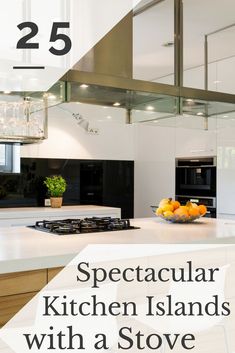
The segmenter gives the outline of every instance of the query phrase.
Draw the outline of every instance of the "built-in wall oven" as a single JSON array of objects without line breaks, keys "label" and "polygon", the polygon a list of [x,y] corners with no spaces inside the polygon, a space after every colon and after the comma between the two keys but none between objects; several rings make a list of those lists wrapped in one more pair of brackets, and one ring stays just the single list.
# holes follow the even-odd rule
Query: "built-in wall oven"
[{"label": "built-in wall oven", "polygon": [[176,199],[181,202],[184,203],[189,200],[196,203],[201,204],[205,204],[208,209],[207,217],[216,218],[216,157],[210,157],[206,158],[191,158],[176,159]]}]

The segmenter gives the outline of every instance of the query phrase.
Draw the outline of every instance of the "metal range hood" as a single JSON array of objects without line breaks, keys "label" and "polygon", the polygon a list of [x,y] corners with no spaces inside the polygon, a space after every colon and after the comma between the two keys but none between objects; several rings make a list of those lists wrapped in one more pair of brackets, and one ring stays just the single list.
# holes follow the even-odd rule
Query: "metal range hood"
[{"label": "metal range hood", "polygon": [[[182,87],[132,79],[117,77],[109,75],[89,73],[75,70],[70,70],[63,79],[67,82],[67,102],[78,102],[113,107],[118,101],[118,107],[126,109],[127,113],[127,122],[131,123],[135,122],[132,117],[131,111],[148,111],[149,107],[159,115],[159,119],[168,118],[172,116],[181,115],[201,116],[206,118],[219,116],[235,112],[235,95]],[[84,89],[83,84],[89,85]]]},{"label": "metal range hood", "polygon": [[[116,106],[126,109],[127,115],[127,123],[131,123],[136,122],[134,111],[147,111],[151,108],[152,111],[156,113],[153,119],[163,119],[179,115],[199,116],[204,117],[206,122],[211,117],[221,116],[235,111],[235,95],[206,90],[188,88],[183,86],[183,4],[182,0],[174,0],[175,16],[175,84],[169,85],[133,79],[133,49],[133,15],[137,15],[150,7],[145,5],[143,9],[139,7],[138,12],[130,13],[112,30],[71,70],[61,79],[66,83],[67,89],[66,102],[79,102],[107,106]],[[152,6],[156,5],[164,0],[155,0],[148,3]],[[145,116],[143,122],[147,121]]]},{"label": "metal range hood", "polygon": [[109,75],[126,78],[133,78],[133,16],[132,12],[127,15],[98,43],[75,65],[73,69],[74,70],[100,74]]}]

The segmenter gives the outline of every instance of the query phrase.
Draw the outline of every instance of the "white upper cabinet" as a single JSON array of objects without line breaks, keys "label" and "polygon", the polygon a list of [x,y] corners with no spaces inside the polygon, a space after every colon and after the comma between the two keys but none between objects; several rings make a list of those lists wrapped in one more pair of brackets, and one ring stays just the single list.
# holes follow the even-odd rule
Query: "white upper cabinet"
[{"label": "white upper cabinet", "polygon": [[175,128],[175,151],[176,157],[188,157],[211,156],[216,156],[217,152],[217,140],[216,121],[209,119],[209,129],[207,130],[204,129],[204,123],[203,119],[196,117],[192,117],[190,118],[185,118],[185,127]]},{"label": "white upper cabinet", "polygon": [[217,171],[217,204],[219,214],[235,214],[234,200],[235,190],[235,121],[231,120],[224,120],[226,119],[218,121],[218,136]]}]

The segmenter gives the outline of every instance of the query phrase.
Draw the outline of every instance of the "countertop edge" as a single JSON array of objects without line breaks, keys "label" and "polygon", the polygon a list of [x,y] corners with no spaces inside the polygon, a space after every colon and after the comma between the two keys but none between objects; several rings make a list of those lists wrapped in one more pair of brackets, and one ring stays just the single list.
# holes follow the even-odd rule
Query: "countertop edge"
[{"label": "countertop edge", "polygon": [[57,255],[53,256],[33,258],[25,259],[21,259],[1,261],[0,275],[20,272],[24,272],[38,270],[54,268],[60,267],[64,267],[77,256],[77,252],[73,254]]}]

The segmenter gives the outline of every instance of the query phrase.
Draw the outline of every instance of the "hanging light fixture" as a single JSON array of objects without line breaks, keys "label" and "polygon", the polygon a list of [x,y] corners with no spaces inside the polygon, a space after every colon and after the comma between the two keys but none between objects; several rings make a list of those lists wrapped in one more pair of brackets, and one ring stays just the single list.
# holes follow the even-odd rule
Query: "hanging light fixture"
[{"label": "hanging light fixture", "polygon": [[47,106],[46,99],[40,101],[36,101],[29,97],[24,97],[18,96],[13,94],[5,96],[4,94],[0,94],[0,142],[10,142],[31,143],[39,141],[45,139],[47,136]]},{"label": "hanging light fixture", "polygon": [[41,141],[47,138],[48,120],[48,108],[64,101],[64,91],[65,87],[63,83],[59,82],[51,88],[48,92],[35,92],[26,94],[14,92],[4,92],[0,93],[0,142],[3,143],[7,142],[10,143],[19,143],[23,144],[34,143]]}]

